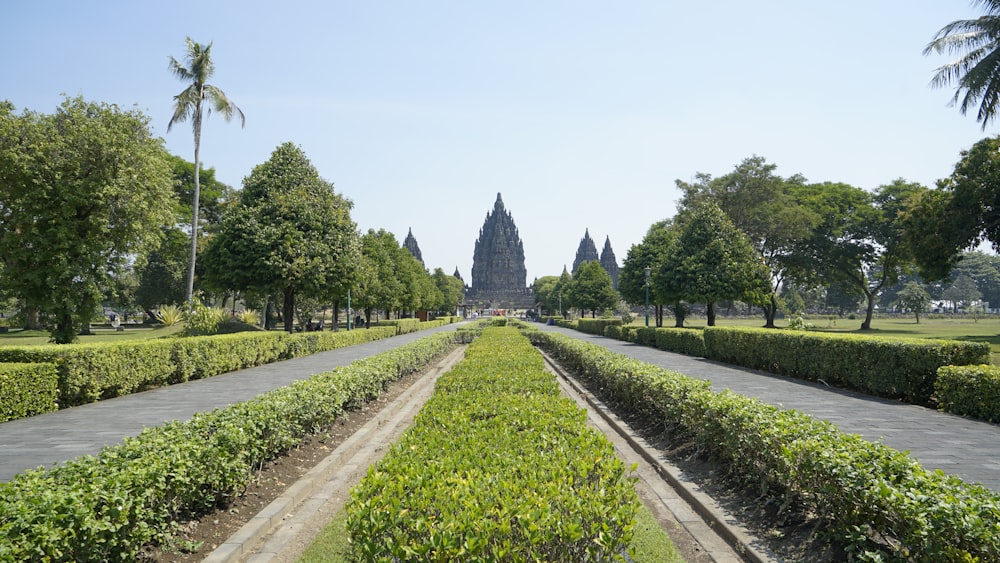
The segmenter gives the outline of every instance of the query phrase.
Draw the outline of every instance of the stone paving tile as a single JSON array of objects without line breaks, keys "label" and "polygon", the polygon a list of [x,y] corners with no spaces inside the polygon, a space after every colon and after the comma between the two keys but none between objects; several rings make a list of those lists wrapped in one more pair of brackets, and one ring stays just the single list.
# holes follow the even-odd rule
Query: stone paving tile
[{"label": "stone paving tile", "polygon": [[1000,426],[916,406],[831,388],[820,384],[798,380],[663,351],[630,343],[556,327],[540,325],[542,330],[555,331],[599,345],[641,361],[710,381],[715,391],[729,389],[740,394],[755,397],[769,404],[799,411],[834,423],[844,432],[858,434],[866,439],[882,443],[897,450],[906,451],[928,469],[938,469],[958,476],[970,483],[978,483],[1000,493]]}]

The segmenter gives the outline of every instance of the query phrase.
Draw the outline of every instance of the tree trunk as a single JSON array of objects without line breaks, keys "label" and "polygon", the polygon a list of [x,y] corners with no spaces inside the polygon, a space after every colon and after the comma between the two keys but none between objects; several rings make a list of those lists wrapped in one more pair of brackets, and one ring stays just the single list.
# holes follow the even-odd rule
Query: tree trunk
[{"label": "tree trunk", "polygon": [[339,330],[339,302],[335,300],[333,303],[332,322],[332,326],[333,324],[332,330],[336,331]]},{"label": "tree trunk", "polygon": [[190,256],[185,299],[188,303],[192,300],[197,248],[197,244],[199,221],[200,193],[200,142],[202,117],[201,102],[199,98],[193,117],[194,141],[194,186],[192,212]]},{"label": "tree trunk", "polygon": [[52,335],[52,341],[57,344],[68,344],[73,342],[78,338],[74,328],[71,314],[67,313],[63,313],[56,325],[56,329]]},{"label": "tree trunk", "polygon": [[914,311],[915,313],[916,324],[920,324],[920,320],[919,311]]},{"label": "tree trunk", "polygon": [[294,331],[294,290],[290,287],[288,287],[283,290],[284,303],[283,301],[283,312],[285,331],[291,333]]},{"label": "tree trunk", "polygon": [[715,326],[716,317],[715,304],[714,302],[708,302],[707,305],[706,315],[707,317],[707,326]]},{"label": "tree trunk", "polygon": [[26,305],[24,306],[25,322],[25,330],[43,330],[40,320],[39,308],[34,306]]},{"label": "tree trunk", "polygon": [[771,291],[769,303],[763,307],[766,322],[764,326],[766,328],[775,328],[775,319],[777,311],[777,297],[776,293]]},{"label": "tree trunk", "polygon": [[863,331],[871,330],[871,325],[873,317],[875,304],[875,292],[867,292],[865,294],[867,303],[866,310],[866,316],[860,328]]}]

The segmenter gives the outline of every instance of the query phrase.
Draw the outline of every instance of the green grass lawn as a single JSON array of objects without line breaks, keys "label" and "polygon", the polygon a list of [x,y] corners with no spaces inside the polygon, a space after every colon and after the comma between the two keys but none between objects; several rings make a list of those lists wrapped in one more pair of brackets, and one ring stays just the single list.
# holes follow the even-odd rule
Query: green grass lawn
[{"label": "green grass lawn", "polygon": [[[637,514],[633,545],[636,553],[635,562],[640,563],[684,563],[668,536],[645,506],[641,506]],[[346,526],[346,510],[342,509],[320,533],[299,559],[299,563],[336,563],[350,561],[347,557],[349,548]]]},{"label": "green grass lawn", "polygon": [[[152,328],[142,325],[126,325],[125,330],[121,331],[103,327],[91,329],[94,334],[79,336],[78,343],[106,342],[117,342],[127,340],[159,338],[176,334],[183,330],[183,324],[176,324],[172,326],[157,326]],[[49,332],[42,331],[13,330],[5,334],[0,334],[0,346],[7,345],[39,345],[49,343]]]}]

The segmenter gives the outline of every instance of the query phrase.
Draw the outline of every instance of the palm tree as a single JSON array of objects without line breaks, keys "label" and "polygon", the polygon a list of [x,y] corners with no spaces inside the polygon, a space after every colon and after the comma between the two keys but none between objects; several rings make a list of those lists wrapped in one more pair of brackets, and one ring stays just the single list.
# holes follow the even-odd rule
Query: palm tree
[{"label": "palm tree", "polygon": [[957,82],[956,92],[951,104],[958,103],[963,116],[974,104],[979,104],[977,119],[985,130],[987,124],[995,118],[1000,105],[1000,0],[975,0],[974,4],[983,5],[985,14],[977,19],[957,20],[942,28],[924,50],[924,56],[932,52],[962,53],[961,57],[938,68],[931,82],[932,87],[941,87]]},{"label": "palm tree", "polygon": [[191,117],[194,134],[194,185],[191,236],[190,259],[185,298],[190,301],[192,297],[195,267],[199,218],[200,182],[199,180],[201,127],[205,108],[203,102],[208,102],[209,106],[207,110],[209,115],[213,109],[229,122],[236,112],[241,118],[241,125],[245,127],[245,115],[226,95],[223,91],[207,82],[215,71],[210,52],[213,44],[204,45],[194,42],[189,36],[186,40],[186,67],[171,56],[168,67],[176,77],[191,84],[174,98],[174,112],[167,129],[169,133],[174,123],[182,122]]}]

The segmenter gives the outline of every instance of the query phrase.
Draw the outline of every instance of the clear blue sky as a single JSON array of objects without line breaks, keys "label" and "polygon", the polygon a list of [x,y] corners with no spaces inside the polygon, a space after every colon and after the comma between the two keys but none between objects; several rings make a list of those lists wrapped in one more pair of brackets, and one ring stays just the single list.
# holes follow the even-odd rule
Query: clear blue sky
[{"label": "clear blue sky", "polygon": [[675,215],[676,179],[690,180],[698,171],[720,176],[755,153],[778,165],[779,175],[803,174],[810,182],[835,181],[871,189],[900,177],[929,186],[950,173],[962,150],[997,132],[947,106],[954,91],[929,88],[933,71],[947,56],[922,56],[922,49],[946,23],[980,15],[967,0],[850,0],[822,3],[799,0],[691,2],[671,1],[385,1],[93,2],[39,0],[6,3],[0,45],[0,96],[22,109],[52,113],[66,94],[143,110],[172,153],[193,161],[193,138],[187,122],[166,133],[173,96],[186,87],[167,71],[168,58],[185,56],[185,36],[213,46],[214,80],[247,115],[246,129],[212,115],[203,130],[202,161],[234,188],[283,141],[300,145],[324,178],[355,203],[353,217],[361,230],[385,228],[402,241],[411,227],[429,268],[458,269],[469,283],[475,239],[500,191],[524,242],[528,278],[559,274],[572,260],[586,228],[600,249],[608,235],[620,262],[653,222]]}]

